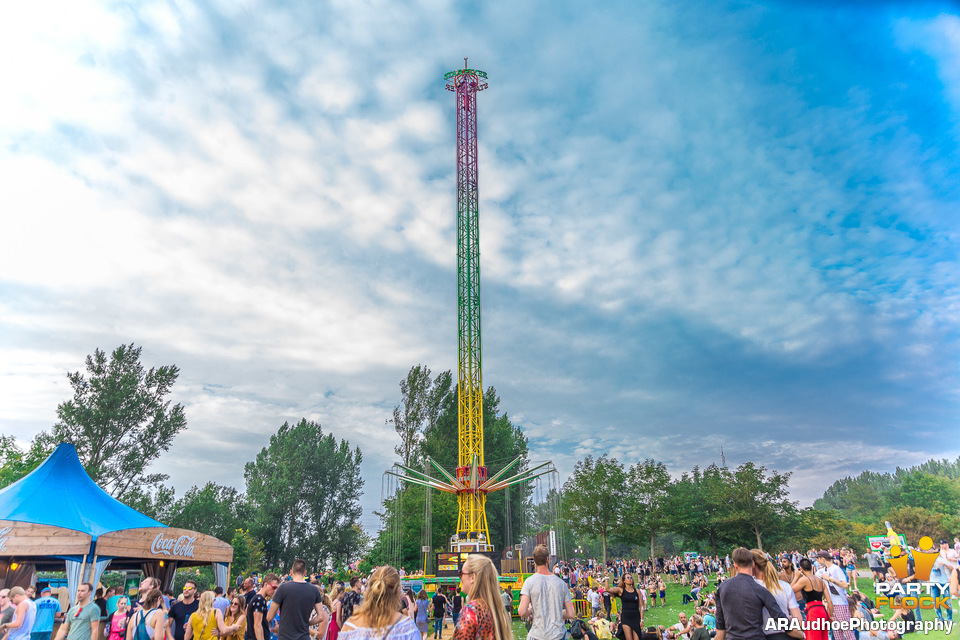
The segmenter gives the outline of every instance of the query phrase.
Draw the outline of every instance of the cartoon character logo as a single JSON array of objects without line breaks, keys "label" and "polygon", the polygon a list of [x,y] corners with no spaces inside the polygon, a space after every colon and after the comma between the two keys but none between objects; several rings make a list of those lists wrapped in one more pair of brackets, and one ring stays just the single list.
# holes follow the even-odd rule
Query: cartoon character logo
[{"label": "cartoon character logo", "polygon": [[[939,553],[934,547],[932,538],[928,536],[920,538],[918,547],[920,552],[913,555],[915,571],[914,578],[920,581],[929,581],[931,570],[938,557]],[[906,550],[897,545],[891,545],[889,562],[899,580],[906,578],[911,574],[908,567],[909,559]]]}]

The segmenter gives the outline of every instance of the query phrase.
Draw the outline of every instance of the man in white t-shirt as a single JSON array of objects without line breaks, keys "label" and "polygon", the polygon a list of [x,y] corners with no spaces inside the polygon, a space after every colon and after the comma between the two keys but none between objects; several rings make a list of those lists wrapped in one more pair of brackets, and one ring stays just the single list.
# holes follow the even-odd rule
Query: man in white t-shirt
[{"label": "man in white t-shirt", "polygon": [[957,596],[950,593],[950,578],[953,571],[958,568],[958,553],[950,547],[949,542],[944,538],[940,542],[940,550],[939,555],[933,566],[930,578],[936,585],[937,592],[933,596],[948,596],[945,606],[936,609],[938,619],[953,620],[953,614],[950,596]]},{"label": "man in white t-shirt", "polygon": [[591,607],[592,613],[592,617],[597,617],[599,613],[601,602],[600,596],[597,590],[594,586],[590,586],[587,595],[587,599]]},{"label": "man in white t-shirt", "polygon": [[[849,585],[847,578],[843,570],[835,564],[829,552],[821,551],[816,555],[822,567],[816,574],[825,582],[833,605],[833,620],[839,622],[847,621],[849,626],[850,614],[847,598],[847,589]],[[851,629],[833,629],[834,640],[856,640]]]},{"label": "man in white t-shirt", "polygon": [[692,624],[688,621],[688,617],[686,613],[680,612],[678,616],[678,623],[674,624],[667,630],[666,637],[670,640],[676,640],[680,639],[689,640],[690,634],[694,628]]},{"label": "man in white t-shirt", "polygon": [[574,620],[576,615],[569,589],[561,579],[552,574],[548,566],[549,551],[545,545],[539,545],[534,549],[533,556],[536,572],[524,580],[521,590],[518,612],[521,619],[533,621],[527,636],[528,640],[563,640],[566,631],[564,620]]}]

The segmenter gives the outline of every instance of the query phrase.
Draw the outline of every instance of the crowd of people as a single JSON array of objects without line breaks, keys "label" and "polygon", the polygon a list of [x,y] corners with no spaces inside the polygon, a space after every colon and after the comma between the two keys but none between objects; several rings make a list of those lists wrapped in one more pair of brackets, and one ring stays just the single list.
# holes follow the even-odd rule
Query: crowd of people
[{"label": "crowd of people", "polygon": [[[160,591],[158,579],[149,576],[140,583],[136,598],[85,583],[77,588],[76,603],[65,613],[49,588],[17,587],[0,590],[0,640],[407,640],[442,640],[448,619],[453,625],[452,640],[507,640],[512,638],[513,594],[502,587],[494,563],[485,555],[471,554],[460,567],[460,587],[437,588],[436,592],[401,590],[402,571],[383,565],[366,577],[352,577],[347,584],[310,577],[303,560],[296,560],[285,577],[273,574],[247,579],[237,588],[200,591],[196,580],[187,579],[180,594]],[[790,621],[841,621],[859,618],[871,620],[884,614],[858,588],[857,554],[847,549],[795,551],[773,556],[757,549],[738,548],[724,558],[691,556],[634,560],[617,559],[602,563],[586,560],[551,562],[547,547],[540,545],[533,552],[534,573],[523,580],[516,614],[526,623],[529,640],[613,640],[830,640],[855,640],[854,630],[790,626]],[[958,592],[960,540],[952,547],[943,539],[931,575],[940,596]],[[906,576],[898,576],[883,553],[864,553],[874,584],[897,582],[906,585],[916,578],[912,559]],[[682,610],[671,627],[644,624],[651,610],[667,605],[667,584],[673,593],[680,586]],[[920,618],[920,610],[906,607],[903,598],[897,598],[887,620],[902,620],[908,633]],[[899,633],[890,629],[869,632],[880,640],[897,640]],[[948,597],[936,616],[953,620]],[[53,639],[55,621],[62,622]]]},{"label": "crowd of people", "polygon": [[[921,619],[921,608],[907,606],[904,597],[893,598],[893,608],[882,610],[858,588],[858,555],[850,549],[812,549],[805,553],[793,551],[771,556],[759,550],[739,549],[725,557],[689,557],[655,558],[641,561],[616,559],[601,564],[592,559],[556,563],[553,574],[575,599],[588,602],[592,616],[586,624],[576,626],[577,635],[602,640],[613,637],[623,640],[691,640],[725,636],[781,640],[792,637],[814,640],[852,640],[863,635],[851,629],[828,630],[825,624],[792,625],[788,621],[847,621],[858,618],[871,622],[876,619],[902,620],[904,632],[910,633]],[[942,597],[934,611],[940,620],[953,620],[949,595],[960,592],[960,539],[952,545],[941,539],[940,548],[925,551],[938,554],[929,578],[936,586],[932,595]],[[922,550],[909,549],[908,575],[898,575],[891,566],[889,551],[873,551],[863,555],[872,573],[874,590],[881,583],[906,585],[917,581],[913,555]],[[680,604],[691,608],[680,613],[674,626],[644,626],[645,613],[666,603],[666,584],[683,586]],[[747,579],[775,600],[787,628],[794,627],[792,632],[771,630],[766,622],[776,615]],[[890,630],[869,632],[883,640],[895,640],[901,634]],[[750,624],[728,627],[726,622],[746,617]],[[620,610],[611,616],[611,598],[619,598]],[[754,615],[758,602],[760,617]],[[747,633],[747,626],[757,633]]]}]

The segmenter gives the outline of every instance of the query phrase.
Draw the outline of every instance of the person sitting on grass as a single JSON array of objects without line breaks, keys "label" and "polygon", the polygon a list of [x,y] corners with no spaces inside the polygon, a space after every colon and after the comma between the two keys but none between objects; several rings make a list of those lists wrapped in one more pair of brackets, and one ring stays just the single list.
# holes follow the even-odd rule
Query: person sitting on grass
[{"label": "person sitting on grass", "polygon": [[680,612],[678,615],[678,623],[674,624],[671,628],[666,631],[666,636],[667,640],[690,640],[690,635],[693,629],[693,625],[688,620],[688,615],[684,612]]},{"label": "person sitting on grass", "polygon": [[694,628],[691,636],[691,640],[709,640],[710,636],[704,625],[704,621],[701,616],[696,614],[691,618],[691,622]]},{"label": "person sitting on grass", "polygon": [[653,626],[648,626],[645,630],[640,636],[640,640],[663,640],[663,636],[657,627]]},{"label": "person sitting on grass", "polygon": [[[888,623],[901,618],[905,624],[905,633],[911,633],[916,631],[916,619],[914,611],[904,606],[902,600],[902,596],[897,596],[894,601],[895,610]],[[893,628],[889,628],[882,631],[874,629],[869,630],[870,636],[882,638],[880,640],[897,640],[903,637]]]},{"label": "person sitting on grass", "polygon": [[606,616],[605,612],[601,609],[588,623],[599,640],[611,640],[613,636],[611,621]]}]

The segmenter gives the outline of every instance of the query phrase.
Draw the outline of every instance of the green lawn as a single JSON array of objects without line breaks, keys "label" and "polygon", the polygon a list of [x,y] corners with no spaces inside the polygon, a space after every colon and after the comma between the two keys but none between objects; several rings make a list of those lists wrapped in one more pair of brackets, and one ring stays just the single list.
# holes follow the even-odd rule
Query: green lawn
[{"label": "green lawn", "polygon": [[[683,593],[689,593],[689,589],[667,583],[667,605],[648,609],[644,616],[644,624],[648,626],[659,625],[670,626],[678,622],[678,613],[682,611],[693,616],[695,605],[691,604],[686,606],[681,605]],[[960,638],[960,616],[955,616],[956,623],[949,637],[943,632],[932,632],[928,635],[920,635],[912,634],[916,639],[942,640]],[[858,585],[863,592],[875,601],[875,593],[872,587],[872,581],[868,578],[860,578]],[[527,636],[526,628],[519,620],[514,619],[514,635],[517,640],[525,640]],[[935,618],[936,613],[923,611],[924,620],[931,620]],[[712,591],[716,588],[712,581],[708,591]],[[957,610],[957,601],[953,601],[956,614]],[[865,639],[865,634],[861,634],[861,640]]]}]

